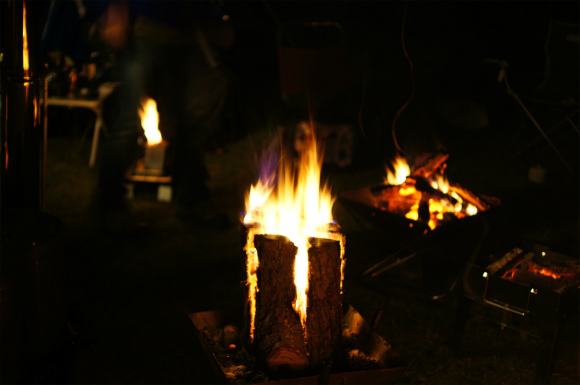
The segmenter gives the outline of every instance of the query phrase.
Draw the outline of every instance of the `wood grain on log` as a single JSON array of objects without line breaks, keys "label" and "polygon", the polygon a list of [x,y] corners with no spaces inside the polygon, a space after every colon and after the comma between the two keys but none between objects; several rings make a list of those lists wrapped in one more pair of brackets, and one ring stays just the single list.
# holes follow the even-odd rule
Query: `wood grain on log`
[{"label": "wood grain on log", "polygon": [[254,345],[258,354],[265,362],[272,376],[282,377],[301,374],[308,368],[308,360],[303,331],[298,314],[294,311],[292,303],[296,296],[296,291],[294,283],[294,264],[297,248],[293,243],[283,236],[266,235],[255,235],[254,242],[260,262],[257,272],[258,280],[258,291],[256,295],[256,309],[254,337]]},{"label": "wood grain on log", "polygon": [[310,368],[318,369],[334,360],[338,351],[342,329],[341,267],[341,257],[340,242],[328,239],[312,238],[310,242],[311,246],[308,251],[309,265],[309,283],[306,328],[306,346],[309,354]]}]

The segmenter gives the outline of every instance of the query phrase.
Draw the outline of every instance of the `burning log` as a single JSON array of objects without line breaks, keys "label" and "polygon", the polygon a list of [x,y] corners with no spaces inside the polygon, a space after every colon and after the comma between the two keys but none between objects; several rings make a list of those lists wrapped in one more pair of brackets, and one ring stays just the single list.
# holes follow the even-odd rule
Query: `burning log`
[{"label": "burning log", "polygon": [[490,208],[490,205],[484,202],[471,192],[465,189],[461,188],[457,186],[449,186],[449,190],[458,194],[467,202],[471,204],[476,207],[480,211],[484,211]]},{"label": "burning log", "polygon": [[432,175],[438,170],[441,169],[441,175],[446,167],[445,163],[449,156],[449,154],[437,154],[432,157],[422,166],[413,172],[412,176],[420,176],[424,178],[428,178]]},{"label": "burning log", "polygon": [[312,367],[317,368],[323,365],[329,365],[335,359],[338,352],[342,327],[341,269],[340,241],[318,238],[310,239],[311,246],[308,251],[308,256],[310,268],[310,282],[308,294],[308,317],[306,323],[306,345]]},{"label": "burning log", "polygon": [[530,271],[521,269],[515,269],[511,278],[514,281],[522,283],[537,288],[539,287],[554,291],[559,289],[564,286],[564,283],[557,279],[550,276],[539,274],[535,272]]},{"label": "burning log", "polygon": [[248,335],[256,354],[274,377],[295,377],[308,370],[318,373],[335,359],[341,337],[342,301],[342,281],[344,265],[344,237],[332,218],[332,205],[334,201],[326,184],[322,186],[320,182],[321,161],[313,131],[305,138],[297,164],[282,156],[274,171],[269,162],[265,162],[263,172],[257,184],[251,186],[246,202],[246,212],[243,219],[242,239],[246,239],[245,245],[248,294]]},{"label": "burning log", "polygon": [[395,214],[403,215],[409,219],[427,224],[431,230],[444,223],[456,219],[461,219],[490,209],[493,203],[481,198],[457,185],[450,185],[443,173],[446,168],[447,154],[437,154],[429,159],[425,164],[411,173],[410,168],[406,160],[398,155],[393,164],[394,174],[388,166],[387,175],[384,180],[385,184],[381,189],[373,188],[371,192],[373,194],[374,206],[384,211],[388,211]]},{"label": "burning log", "polygon": [[[284,236],[259,234],[253,235],[253,243],[260,262],[256,270],[257,284],[255,295],[256,307],[253,330],[253,347],[272,375],[278,377],[288,377],[302,374],[309,368],[317,371],[325,365],[331,364],[337,357],[342,327],[342,278],[344,237],[338,225],[330,225],[329,232],[333,239],[311,238],[308,251],[309,273],[308,307],[305,328],[302,326],[299,315],[292,306],[296,296],[296,287],[294,281],[294,264],[298,248]],[[247,234],[252,231],[251,227],[242,232]]]},{"label": "burning log", "polygon": [[457,199],[446,193],[442,191],[436,189],[432,187],[429,181],[425,178],[421,176],[412,176],[407,178],[407,181],[414,180],[415,182],[414,186],[416,190],[422,192],[422,197],[427,196],[427,198],[435,198],[439,200],[446,200],[454,205],[457,203]]},{"label": "burning log", "polygon": [[548,276],[555,279],[563,279],[569,283],[573,283],[578,282],[580,276],[580,272],[575,268],[571,266],[561,266],[555,265],[547,266],[531,261],[529,261],[527,265],[527,269],[533,272]]},{"label": "burning log", "polygon": [[259,258],[260,263],[257,271],[258,285],[256,295],[256,307],[254,337],[254,346],[258,354],[265,362],[270,372],[276,376],[283,376],[293,373],[302,373],[308,368],[308,358],[304,341],[304,335],[298,314],[293,310],[292,303],[296,295],[296,291],[293,279],[294,262],[297,251],[297,247],[285,237],[268,235],[254,235],[254,242]]}]

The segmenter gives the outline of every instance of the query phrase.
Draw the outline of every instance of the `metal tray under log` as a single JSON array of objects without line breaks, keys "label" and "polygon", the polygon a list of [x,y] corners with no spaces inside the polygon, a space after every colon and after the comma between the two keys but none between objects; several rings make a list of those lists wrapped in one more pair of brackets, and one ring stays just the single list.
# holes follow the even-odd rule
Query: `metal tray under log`
[{"label": "metal tray under log", "polygon": [[[228,343],[223,336],[224,328],[243,330],[244,317],[242,308],[223,311],[208,311],[188,314],[190,318],[196,327],[200,341],[205,350],[217,376],[226,383],[237,384],[267,384],[272,385],[295,384],[345,384],[353,383],[376,384],[390,384],[396,382],[406,369],[406,364],[399,355],[380,335],[376,333],[356,310],[351,305],[344,305],[343,325],[342,336],[341,357],[338,363],[324,369],[318,374],[298,378],[270,379],[253,357],[242,348],[235,351],[228,351],[224,344]],[[239,366],[248,367],[248,371],[261,373],[252,378],[231,375]],[[240,344],[243,337],[240,332],[234,344]],[[245,355],[247,359],[240,358]]]}]

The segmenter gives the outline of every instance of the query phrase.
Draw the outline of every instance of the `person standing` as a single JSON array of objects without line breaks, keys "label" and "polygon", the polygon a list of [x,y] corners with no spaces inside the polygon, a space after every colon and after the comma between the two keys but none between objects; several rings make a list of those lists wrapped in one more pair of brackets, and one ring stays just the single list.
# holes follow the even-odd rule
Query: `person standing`
[{"label": "person standing", "polygon": [[159,129],[168,144],[166,155],[170,162],[174,198],[180,218],[215,228],[225,228],[230,224],[227,216],[219,211],[213,203],[207,186],[208,174],[204,160],[204,145],[211,136],[222,128],[224,112],[231,82],[231,75],[223,60],[223,52],[233,44],[234,32],[230,24],[224,21],[211,1],[130,1],[124,2],[110,2],[99,20],[100,37],[119,54],[122,70],[121,84],[105,105],[112,113],[108,137],[103,147],[98,183],[97,204],[104,216],[106,225],[119,226],[129,214],[125,200],[124,178],[127,170],[143,152],[136,142],[142,134],[138,112],[143,96],[152,97],[157,103],[159,115]]}]

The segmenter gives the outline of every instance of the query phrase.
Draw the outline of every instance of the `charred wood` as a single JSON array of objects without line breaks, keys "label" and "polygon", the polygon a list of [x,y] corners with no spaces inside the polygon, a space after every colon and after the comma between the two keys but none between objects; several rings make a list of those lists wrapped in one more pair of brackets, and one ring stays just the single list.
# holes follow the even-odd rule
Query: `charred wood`
[{"label": "charred wood", "polygon": [[412,173],[413,177],[421,176],[422,177],[427,178],[438,170],[442,174],[446,166],[445,162],[449,156],[449,154],[437,154],[429,159],[424,165],[420,167]]}]

